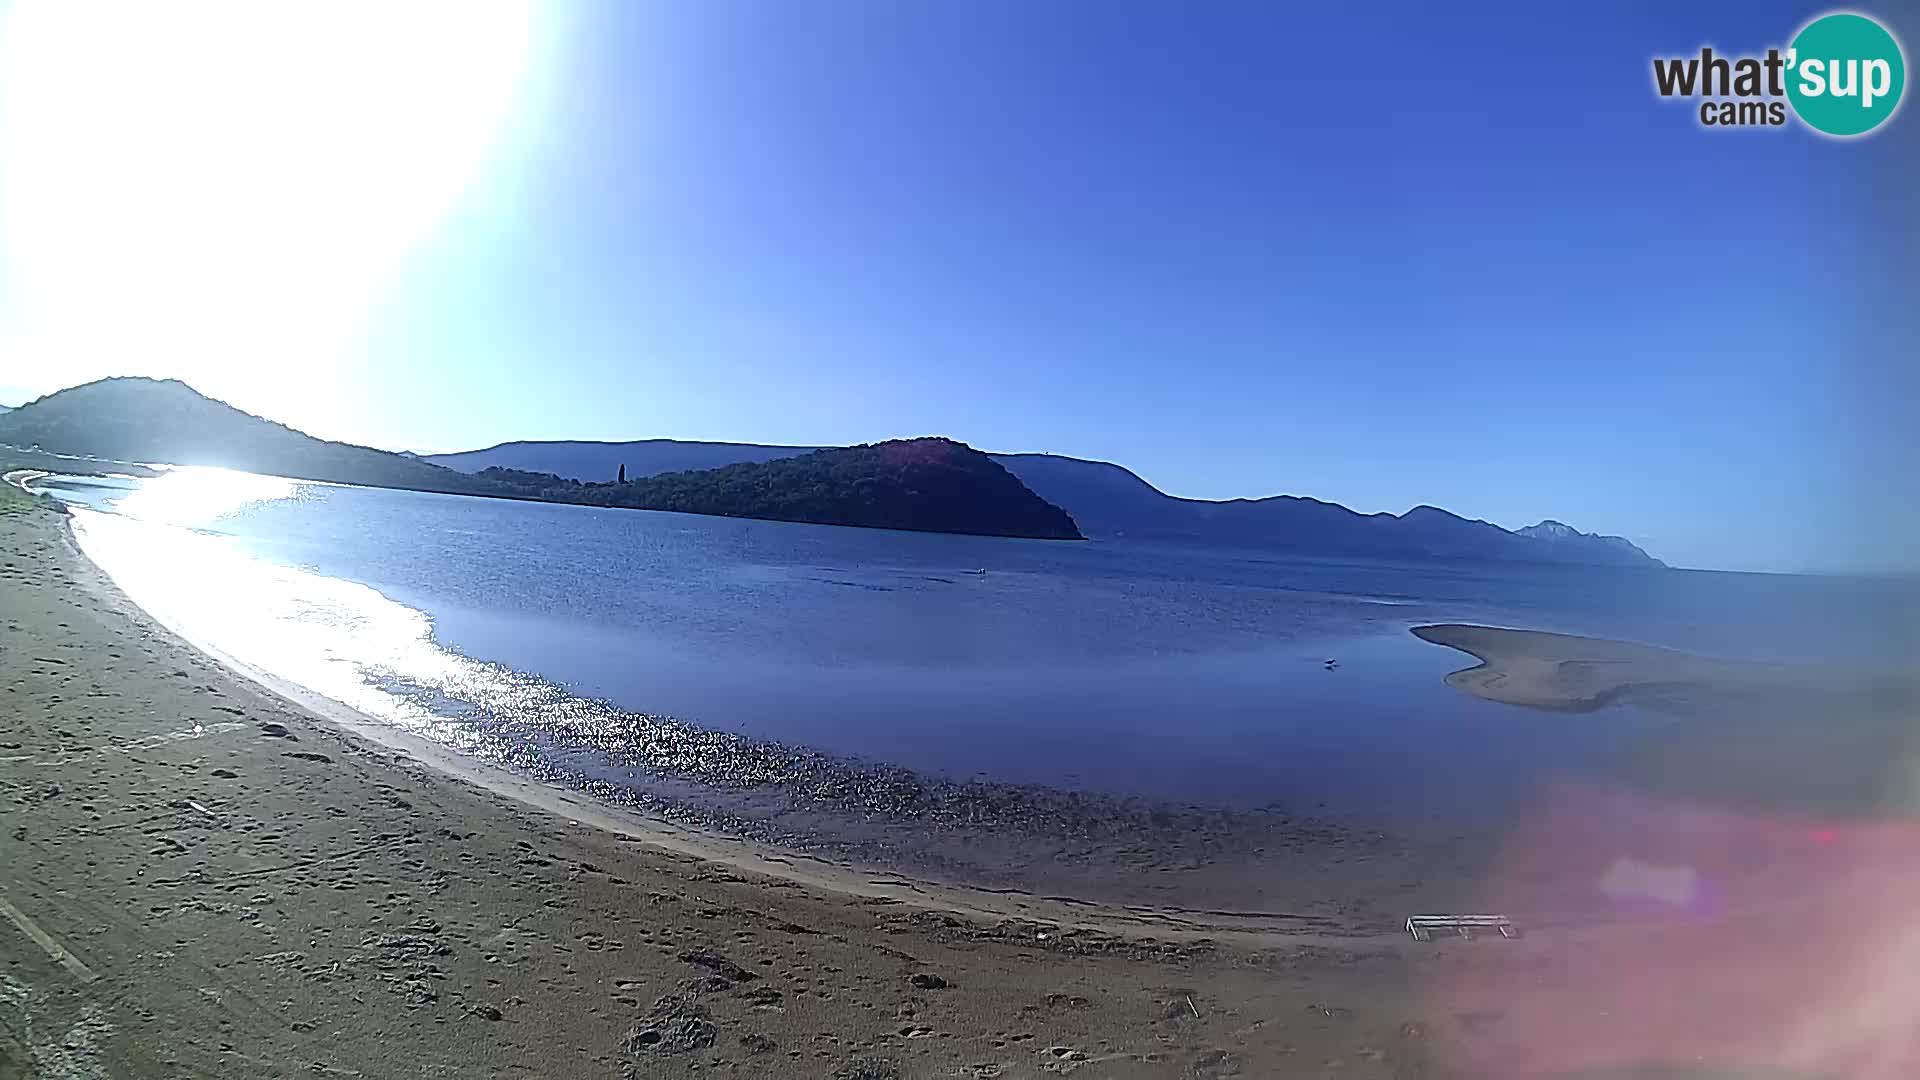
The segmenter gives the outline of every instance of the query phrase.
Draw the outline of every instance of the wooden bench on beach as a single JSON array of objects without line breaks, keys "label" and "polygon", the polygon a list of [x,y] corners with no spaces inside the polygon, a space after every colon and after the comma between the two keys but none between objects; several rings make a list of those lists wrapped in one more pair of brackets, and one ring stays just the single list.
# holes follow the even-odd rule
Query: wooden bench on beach
[{"label": "wooden bench on beach", "polygon": [[1407,930],[1416,941],[1430,941],[1435,930],[1453,930],[1461,937],[1471,940],[1476,931],[1498,931],[1501,937],[1511,939],[1519,936],[1509,917],[1503,915],[1485,914],[1470,914],[1466,915],[1417,915],[1409,917],[1406,924]]}]

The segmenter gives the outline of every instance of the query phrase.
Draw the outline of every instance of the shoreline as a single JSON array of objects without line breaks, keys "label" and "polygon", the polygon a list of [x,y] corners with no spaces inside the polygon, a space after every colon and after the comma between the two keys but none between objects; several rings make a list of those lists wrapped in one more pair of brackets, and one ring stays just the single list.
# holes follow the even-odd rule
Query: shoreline
[{"label": "shoreline", "polygon": [[[176,637],[232,672],[359,739],[430,766],[452,779],[503,795],[560,817],[755,874],[849,897],[980,919],[1028,919],[1128,938],[1209,939],[1247,948],[1310,944],[1356,948],[1395,947],[1404,935],[1397,916],[1351,909],[1350,896],[1409,888],[1409,876],[1431,878],[1427,907],[1456,902],[1442,860],[1399,856],[1412,847],[1371,827],[1338,827],[1322,821],[1250,814],[1230,822],[1212,809],[1168,805],[1169,821],[1121,799],[1110,805],[1069,792],[1013,784],[981,794],[977,806],[945,806],[947,787],[930,780],[934,811],[895,819],[858,802],[843,807],[795,805],[797,817],[840,815],[871,831],[878,823],[898,837],[927,837],[931,859],[897,850],[889,836],[867,850],[838,839],[811,845],[803,834],[762,833],[707,814],[623,799],[624,790],[593,778],[634,764],[613,761],[528,770],[509,764],[514,755],[452,746],[366,714],[341,700],[253,665],[165,614],[141,609]],[[1107,891],[1112,874],[1035,874],[1025,870],[1057,845],[1085,860],[1153,848],[1157,857],[1134,865],[1130,887]],[[90,560],[76,536],[82,522],[70,517],[62,535],[72,554],[131,603],[109,569]],[[969,861],[971,843],[991,845],[971,857],[993,859],[992,843],[1008,843],[1020,858],[1006,865]],[[1041,825],[1030,836],[1018,820],[1050,812],[1070,816],[1056,833]],[[998,818],[993,809],[1008,798],[1038,800]],[[1266,875],[1284,875],[1284,888],[1251,888]],[[982,812],[987,826],[954,824]],[[1287,855],[1257,860],[1263,844]],[[772,799],[786,798],[780,782],[766,789]],[[1304,848],[1327,853],[1327,858],[1291,854]]]},{"label": "shoreline", "polygon": [[[41,510],[0,516],[0,687],[14,719],[0,742],[0,790],[13,796],[0,851],[8,861],[7,902],[98,977],[83,984],[26,936],[0,924],[0,972],[33,1032],[95,1030],[102,1069],[116,1075],[267,1075],[279,1068],[366,1075],[491,1072],[674,1076],[717,1069],[742,1076],[1047,1077],[1087,1064],[1097,1076],[1231,1075],[1270,1074],[1299,1051],[1346,1063],[1347,1075],[1388,1077],[1434,1048],[1393,1034],[1417,1015],[1411,958],[1444,959],[1449,948],[1412,947],[1391,924],[1371,939],[1145,909],[1092,913],[1072,900],[949,891],[635,820],[523,779],[449,777],[405,746],[397,750],[233,671],[150,620],[72,545],[64,515]],[[59,1049],[0,1022],[0,1076]],[[1347,1020],[1250,1026],[1234,1017],[1294,1017],[1332,1003]]]},{"label": "shoreline", "polygon": [[302,709],[374,745],[399,752],[458,783],[468,784],[566,820],[735,870],[859,900],[899,904],[927,912],[993,920],[1023,919],[1127,938],[1222,942],[1249,948],[1304,944],[1350,948],[1398,946],[1407,935],[1397,928],[1368,932],[1334,933],[1326,916],[1275,912],[1243,912],[1116,904],[1074,897],[1038,896],[1025,889],[977,887],[844,862],[806,852],[646,815],[582,793],[476,761],[442,745],[370,719],[343,704],[253,668],[204,643],[183,639],[227,668]]},{"label": "shoreline", "polygon": [[[1806,1049],[1795,1019],[1858,1005],[1832,982],[1779,980],[1759,1041],[1717,1022],[1713,1004],[1748,995],[1773,964],[1877,981],[1840,963],[1887,930],[1857,904],[1905,874],[1894,830],[1828,819],[1835,847],[1809,849],[1805,812],[1768,779],[1764,802],[1710,799],[1734,752],[1769,778],[1770,742],[1726,740],[1715,725],[1672,725],[1711,733],[1670,794],[1622,784],[1561,787],[1514,822],[1493,864],[1466,869],[1487,909],[1516,917],[1522,940],[1412,942],[1370,904],[1427,913],[1415,895],[1344,897],[1383,939],[1235,927],[1229,913],[1186,925],[1135,907],[1109,925],[1063,897],[953,901],[904,879],[851,871],[656,822],[636,831],[592,801],[501,771],[492,784],[458,776],[285,696],[187,643],[142,611],[73,546],[67,517],[43,507],[0,519],[0,859],[0,1076],[771,1076],[850,1080],[981,1080],[1332,1075],[1370,1080],[1518,1077],[1515,1059],[1565,1065],[1785,1061]],[[1622,913],[1593,884],[1674,904],[1696,863],[1713,884],[1714,910]],[[1343,848],[1303,836],[1294,857],[1302,871],[1348,859]],[[1821,1060],[1843,1060],[1877,1030],[1821,1035]],[[1841,741],[1836,756],[1877,764],[1890,756],[1879,742]],[[1678,996],[1639,994],[1654,979]]]}]

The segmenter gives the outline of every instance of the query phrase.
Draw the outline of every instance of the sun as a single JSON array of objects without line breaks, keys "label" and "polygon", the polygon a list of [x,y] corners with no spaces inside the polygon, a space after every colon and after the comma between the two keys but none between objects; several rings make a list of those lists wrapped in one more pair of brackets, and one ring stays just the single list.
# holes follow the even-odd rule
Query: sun
[{"label": "sun", "polygon": [[534,12],[525,0],[263,3],[252,0],[182,0],[166,3],[20,0],[0,12],[0,341],[10,372],[32,366],[40,383],[63,385],[112,373],[179,376],[210,392],[265,409],[274,401],[310,409],[377,290],[477,178],[513,113],[531,52]]}]

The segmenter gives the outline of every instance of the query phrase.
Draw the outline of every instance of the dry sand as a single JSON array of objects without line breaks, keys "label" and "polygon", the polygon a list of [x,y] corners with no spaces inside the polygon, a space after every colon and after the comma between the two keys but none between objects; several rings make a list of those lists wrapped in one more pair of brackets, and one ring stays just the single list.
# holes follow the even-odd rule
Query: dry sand
[{"label": "dry sand", "polygon": [[[599,821],[586,804],[531,804],[509,785],[464,782],[268,692],[158,628],[76,552],[57,511],[0,512],[0,986],[0,1076],[534,1076],[1003,1077],[1443,1077],[1486,1036],[1484,1017],[1448,1012],[1423,991],[1466,970],[1527,971],[1552,941],[1411,944],[1390,924],[1293,933],[1270,926],[1173,926],[1153,917],[1014,898],[1013,909],[893,883],[788,871],[768,855],[636,822]],[[1301,857],[1339,863],[1338,848]]]}]

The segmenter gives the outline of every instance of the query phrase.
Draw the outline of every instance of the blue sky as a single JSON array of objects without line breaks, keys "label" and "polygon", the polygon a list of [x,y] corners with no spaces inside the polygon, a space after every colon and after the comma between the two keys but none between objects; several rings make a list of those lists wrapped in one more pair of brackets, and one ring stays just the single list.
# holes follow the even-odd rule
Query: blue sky
[{"label": "blue sky", "polygon": [[[1886,507],[1919,503],[1908,475],[1912,345],[1914,116],[1847,145],[1788,130],[1702,131],[1689,104],[1654,98],[1650,57],[1782,45],[1820,5],[1342,6],[985,0],[608,3],[536,6],[510,103],[446,203],[342,310],[326,349],[282,362],[271,338],[226,364],[133,348],[65,368],[0,366],[0,402],[109,372],[183,375],[206,391],[320,434],[396,448],[462,449],[514,438],[695,438],[826,444],[940,432],[988,449],[1049,451],[1123,462],[1168,492],[1202,498],[1307,493],[1373,512],[1431,503],[1514,527],[1547,517],[1631,537],[1676,564],[1788,570],[1913,565]],[[426,76],[459,44],[455,34],[416,61]]]}]

